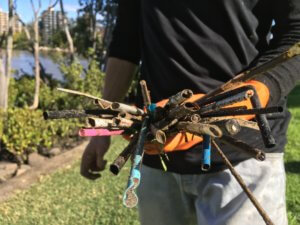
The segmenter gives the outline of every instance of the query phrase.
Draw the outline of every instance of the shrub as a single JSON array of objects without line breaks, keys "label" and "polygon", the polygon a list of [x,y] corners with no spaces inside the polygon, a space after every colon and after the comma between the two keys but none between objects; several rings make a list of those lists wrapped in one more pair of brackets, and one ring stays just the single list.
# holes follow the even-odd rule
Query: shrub
[{"label": "shrub", "polygon": [[9,151],[26,159],[26,155],[31,152],[35,151],[40,147],[50,147],[57,144],[62,139],[74,135],[82,124],[77,120],[66,120],[44,121],[42,117],[42,111],[49,110],[77,109],[88,108],[94,108],[92,102],[83,97],[65,93],[55,90],[58,86],[88,93],[96,96],[100,96],[100,91],[102,87],[103,75],[95,58],[93,52],[89,52],[90,59],[88,68],[85,71],[83,67],[77,60],[71,63],[67,61],[61,64],[61,70],[64,76],[64,82],[55,81],[50,77],[41,82],[39,105],[39,109],[34,111],[27,109],[32,103],[33,99],[35,82],[33,76],[25,75],[11,79],[9,94],[9,108],[5,116],[5,123],[2,121],[4,117],[0,117],[0,138]]},{"label": "shrub", "polygon": [[[64,83],[61,85],[65,88],[87,93],[96,96],[100,96],[103,83],[104,73],[100,69],[99,62],[95,59],[95,55],[92,50],[88,52],[89,58],[89,64],[87,69],[84,69],[80,62],[76,60],[70,64],[67,60],[66,62],[62,63],[60,69],[63,74],[64,78]],[[77,95],[68,94],[67,99],[68,97],[68,103],[65,108],[81,109],[82,108],[91,106],[90,102],[85,97],[75,96]],[[62,96],[65,98],[67,96]]]},{"label": "shrub", "polygon": [[98,96],[100,95],[103,83],[104,73],[100,70],[100,66],[98,61],[94,59],[91,59],[88,69],[86,72],[84,79],[84,91],[96,96]]},{"label": "shrub", "polygon": [[75,128],[80,126],[79,122],[75,120],[44,121],[42,115],[42,111],[40,110],[33,111],[28,109],[12,108],[7,110],[7,119],[4,125],[3,130],[2,140],[8,150],[14,154],[26,159],[26,155],[31,152],[36,151],[39,146],[44,147],[51,147],[58,142],[60,138],[63,138],[71,135],[75,135],[77,129]]},{"label": "shrub", "polygon": [[34,85],[35,85],[34,81],[34,77],[28,75],[24,75],[18,79],[16,79],[12,78],[10,82],[9,89],[9,106],[10,108],[15,107],[26,107],[32,104],[34,93]]},{"label": "shrub", "polygon": [[22,32],[20,32],[14,33],[13,38],[14,48],[17,49],[29,49],[29,42],[24,31]]}]

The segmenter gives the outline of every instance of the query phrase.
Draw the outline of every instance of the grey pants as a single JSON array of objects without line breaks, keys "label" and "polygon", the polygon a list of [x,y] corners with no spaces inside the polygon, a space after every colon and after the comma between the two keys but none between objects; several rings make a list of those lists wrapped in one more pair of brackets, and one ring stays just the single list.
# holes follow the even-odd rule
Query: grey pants
[{"label": "grey pants", "polygon": [[[141,183],[138,189],[139,203],[139,210],[140,220],[142,225],[187,225],[191,224],[206,225],[265,225],[264,221],[240,187],[239,185],[228,169],[221,172],[202,175],[180,175],[175,173],[167,172],[143,166]],[[263,163],[254,159],[250,159],[238,164],[235,168],[240,174],[248,186],[253,192],[255,196],[276,225],[287,225],[287,220],[285,198],[285,175],[283,159],[283,154],[277,153],[267,154],[267,158]]]}]

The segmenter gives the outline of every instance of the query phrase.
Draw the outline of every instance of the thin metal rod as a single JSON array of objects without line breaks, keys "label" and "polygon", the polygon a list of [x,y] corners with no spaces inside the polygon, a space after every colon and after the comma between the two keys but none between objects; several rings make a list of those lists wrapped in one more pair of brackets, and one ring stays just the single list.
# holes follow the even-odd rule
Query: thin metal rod
[{"label": "thin metal rod", "polygon": [[227,144],[236,149],[240,151],[245,152],[255,159],[262,161],[264,161],[266,158],[265,152],[257,148],[255,148],[242,141],[237,139],[230,136],[223,135],[220,139],[220,141]]},{"label": "thin metal rod", "polygon": [[151,101],[150,92],[147,87],[146,81],[145,80],[141,80],[140,83],[142,95],[143,97],[144,105],[146,108],[146,109],[151,105]]},{"label": "thin metal rod", "polygon": [[201,118],[214,117],[235,116],[244,115],[253,115],[251,114],[257,115],[271,113],[275,113],[282,112],[283,109],[280,105],[279,107],[275,106],[277,107],[261,108],[248,109],[236,108],[226,108],[215,111],[204,113],[200,113]]},{"label": "thin metal rod", "polygon": [[241,87],[228,91],[218,94],[209,98],[202,98],[195,102],[196,103],[200,106],[206,105],[215,102],[225,99],[229,97],[234,96],[238,94],[246,91],[250,89],[248,88],[250,87],[244,86],[242,87]]},{"label": "thin metal rod", "polygon": [[205,112],[219,109],[219,108],[231,105],[235,103],[241,102],[250,98],[254,95],[254,91],[248,88],[248,90],[242,92],[226,98],[221,100],[219,100],[213,103],[208,105],[201,108],[200,108],[199,112]]},{"label": "thin metal rod", "polygon": [[234,168],[232,164],[231,164],[229,160],[213,139],[212,142],[212,143],[223,160],[227,167],[228,167],[232,174],[240,185],[241,187],[248,197],[253,204],[254,206],[262,217],[266,224],[267,225],[274,225],[274,224],[266,212],[262,207],[246,184],[242,178]]},{"label": "thin metal rod", "polygon": [[242,83],[250,80],[255,78],[259,75],[265,73],[270,70],[274,68],[284,62],[298,55],[300,55],[300,42],[298,42],[288,50],[280,55],[261,65],[249,70],[242,73],[236,76],[220,87],[210,92],[206,95],[203,98],[203,100],[225,91],[236,87]]}]

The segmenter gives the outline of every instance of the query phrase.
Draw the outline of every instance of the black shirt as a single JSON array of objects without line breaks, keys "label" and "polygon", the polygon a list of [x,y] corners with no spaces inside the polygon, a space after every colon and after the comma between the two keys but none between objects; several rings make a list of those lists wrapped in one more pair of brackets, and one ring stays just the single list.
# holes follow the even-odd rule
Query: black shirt
[{"label": "black shirt", "polygon": [[[137,64],[142,61],[141,78],[146,80],[154,102],[164,99],[186,88],[191,89],[195,93],[206,93],[232,78],[232,77],[248,68],[265,62],[282,52],[300,40],[300,0],[213,0],[120,0],[118,20],[110,47],[110,56],[130,61]],[[270,105],[280,104],[285,106],[285,98],[300,78],[300,58],[297,57],[275,68],[259,79],[268,85],[271,93]],[[181,173],[200,173],[201,150],[197,146],[185,152],[169,153],[170,161],[166,161],[169,171]],[[286,132],[290,114],[286,112],[284,118],[270,121],[273,134],[277,140],[277,146],[271,149],[266,149],[267,152],[282,152],[286,141]],[[264,148],[260,137],[254,130],[240,133],[238,137],[258,147]],[[161,168],[159,157],[145,155],[144,164],[157,168]],[[223,146],[231,158],[238,161],[248,158],[244,155],[235,153],[227,147]],[[223,167],[217,156],[213,156],[214,161],[212,167],[217,169]]]}]

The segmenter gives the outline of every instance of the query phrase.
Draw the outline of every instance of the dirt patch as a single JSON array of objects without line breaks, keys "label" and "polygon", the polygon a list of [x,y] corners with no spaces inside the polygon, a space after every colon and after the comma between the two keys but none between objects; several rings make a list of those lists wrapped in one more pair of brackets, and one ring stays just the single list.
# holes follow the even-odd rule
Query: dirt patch
[{"label": "dirt patch", "polygon": [[80,158],[88,142],[89,141],[84,141],[83,143],[76,147],[71,150],[65,152],[49,159],[43,161],[43,163],[37,163],[36,165],[32,165],[30,169],[26,171],[22,174],[6,181],[6,182],[0,185],[0,202],[4,201],[8,199],[14,195],[15,191],[19,190],[23,190],[29,188],[33,184],[39,180],[39,177],[50,174],[56,171],[57,169],[64,168],[72,164],[75,160]]}]

